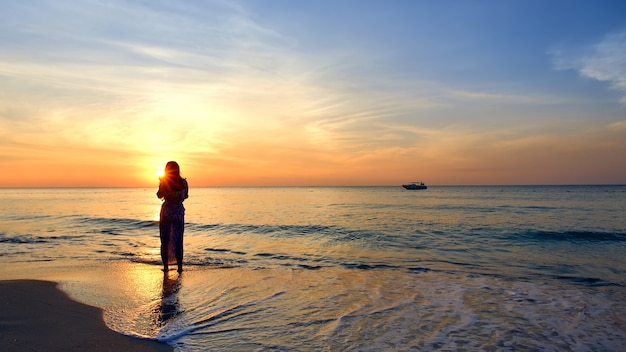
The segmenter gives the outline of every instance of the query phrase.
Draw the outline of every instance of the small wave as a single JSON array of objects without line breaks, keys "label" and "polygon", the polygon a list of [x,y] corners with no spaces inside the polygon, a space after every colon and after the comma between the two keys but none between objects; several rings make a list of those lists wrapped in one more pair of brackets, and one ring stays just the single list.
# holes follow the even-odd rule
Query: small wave
[{"label": "small wave", "polygon": [[247,253],[245,252],[237,251],[224,248],[205,248],[205,251],[220,253],[230,253],[238,255],[246,255]]},{"label": "small wave", "polygon": [[303,236],[322,236],[326,238],[338,240],[350,240],[368,238],[379,235],[370,231],[349,229],[333,225],[329,226],[321,225],[274,225],[264,224],[260,225],[240,224],[199,224],[189,223],[185,227],[194,232],[215,231],[225,232],[231,234],[253,234],[270,235],[279,237],[284,236],[288,237]]},{"label": "small wave", "polygon": [[269,259],[278,261],[280,265],[292,267],[297,267],[305,269],[312,269],[316,270],[323,267],[318,264],[308,264],[312,262],[318,263],[322,260],[318,259],[311,259],[295,256],[281,254],[267,253],[264,252],[255,254],[254,256],[265,259]]},{"label": "small wave", "polygon": [[37,215],[25,214],[22,214],[18,215],[13,215],[3,216],[3,219],[10,220],[24,221],[25,220],[32,221],[36,221],[44,219],[48,219],[52,218],[52,216],[46,215]]},{"label": "small wave", "polygon": [[599,278],[584,277],[568,276],[555,276],[556,279],[565,281],[577,284],[581,284],[583,285],[596,287],[613,286],[623,287],[624,286],[618,283],[608,282]]},{"label": "small wave", "polygon": [[312,270],[318,270],[324,267],[325,266],[315,265],[301,264],[297,264],[297,267],[301,269]]},{"label": "small wave", "polygon": [[44,237],[27,235],[22,235],[10,236],[0,232],[0,243],[21,244],[25,244],[44,243],[48,242]]},{"label": "small wave", "polygon": [[337,232],[337,228],[333,226],[311,225],[307,226],[299,225],[252,225],[235,224],[231,225],[227,225],[226,229],[234,233],[256,233],[268,235],[287,235],[291,236],[298,235],[323,234],[331,234]]},{"label": "small wave", "polygon": [[397,266],[385,264],[376,264],[354,263],[344,263],[340,265],[345,268],[352,269],[368,270],[385,269],[398,269],[399,267]]},{"label": "small wave", "polygon": [[408,272],[411,273],[421,273],[432,272],[433,270],[429,268],[423,267],[415,267],[413,268],[408,268]]},{"label": "small wave", "polygon": [[626,241],[626,233],[595,231],[580,231],[576,230],[566,231],[546,231],[537,230],[533,231],[527,231],[510,235],[511,240],[520,239],[536,241],[561,241],[584,242],[621,242]]},{"label": "small wave", "polygon": [[142,228],[153,227],[158,226],[159,221],[151,220],[143,220],[123,218],[102,218],[82,217],[76,219],[76,222],[83,223],[94,223],[100,225],[122,225],[128,228]]}]

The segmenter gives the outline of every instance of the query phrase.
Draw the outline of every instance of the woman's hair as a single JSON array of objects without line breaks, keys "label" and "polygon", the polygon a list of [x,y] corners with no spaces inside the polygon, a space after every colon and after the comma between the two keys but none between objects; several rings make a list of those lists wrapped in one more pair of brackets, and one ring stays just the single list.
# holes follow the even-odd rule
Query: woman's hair
[{"label": "woman's hair", "polygon": [[175,176],[173,177],[181,178],[180,173],[180,168],[177,162],[175,161],[168,161],[165,167],[165,175],[166,177],[170,177]]},{"label": "woman's hair", "polygon": [[161,180],[161,184],[166,186],[168,189],[173,191],[183,189],[183,179],[180,174],[180,168],[177,162],[173,161],[168,161],[165,167],[164,177]]}]

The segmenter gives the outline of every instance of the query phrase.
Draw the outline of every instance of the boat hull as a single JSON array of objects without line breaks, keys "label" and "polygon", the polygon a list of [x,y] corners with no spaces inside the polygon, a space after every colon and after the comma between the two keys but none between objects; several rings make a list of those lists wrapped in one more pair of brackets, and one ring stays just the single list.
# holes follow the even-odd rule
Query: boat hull
[{"label": "boat hull", "polygon": [[408,190],[423,190],[427,189],[427,186],[422,184],[407,184],[401,186]]}]

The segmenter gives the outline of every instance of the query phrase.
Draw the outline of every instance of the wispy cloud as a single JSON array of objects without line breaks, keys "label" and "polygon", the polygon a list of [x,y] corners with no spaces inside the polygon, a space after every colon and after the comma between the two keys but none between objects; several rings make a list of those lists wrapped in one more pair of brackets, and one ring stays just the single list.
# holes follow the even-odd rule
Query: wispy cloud
[{"label": "wispy cloud", "polygon": [[602,40],[595,44],[585,48],[580,48],[574,53],[559,48],[555,48],[550,51],[553,57],[554,67],[559,70],[577,70],[581,76],[609,83],[611,88],[623,94],[620,100],[621,104],[626,105],[626,28],[624,30],[613,32],[606,35]]},{"label": "wispy cloud", "polygon": [[615,131],[617,132],[626,131],[626,120],[621,120],[623,121],[618,121],[613,123],[608,126],[609,130]]},{"label": "wispy cloud", "polygon": [[0,19],[0,72],[6,92],[0,105],[0,120],[5,130],[18,134],[24,126],[18,121],[46,122],[48,129],[40,129],[39,133],[58,137],[62,135],[89,143],[109,143],[119,139],[143,144],[147,134],[179,134],[187,130],[201,140],[199,127],[211,128],[213,134],[233,110],[239,110],[239,116],[245,116],[251,101],[265,98],[278,77],[289,76],[284,70],[294,61],[285,54],[294,43],[293,39],[253,22],[244,10],[229,2],[209,1],[198,4],[182,2],[149,3],[145,6],[138,2],[85,2],[77,6],[75,2],[59,0],[54,2],[36,1],[26,3],[10,2]]}]

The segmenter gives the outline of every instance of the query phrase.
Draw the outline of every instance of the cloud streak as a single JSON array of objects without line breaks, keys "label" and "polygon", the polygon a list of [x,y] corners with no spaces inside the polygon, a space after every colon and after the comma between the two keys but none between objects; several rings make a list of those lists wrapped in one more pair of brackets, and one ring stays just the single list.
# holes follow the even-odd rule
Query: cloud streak
[{"label": "cloud streak", "polygon": [[610,87],[622,95],[620,100],[621,104],[626,106],[626,29],[608,34],[599,42],[586,48],[579,49],[577,54],[565,54],[563,50],[554,49],[550,52],[554,57],[555,68],[559,70],[576,70],[581,76],[608,83]]}]

